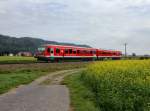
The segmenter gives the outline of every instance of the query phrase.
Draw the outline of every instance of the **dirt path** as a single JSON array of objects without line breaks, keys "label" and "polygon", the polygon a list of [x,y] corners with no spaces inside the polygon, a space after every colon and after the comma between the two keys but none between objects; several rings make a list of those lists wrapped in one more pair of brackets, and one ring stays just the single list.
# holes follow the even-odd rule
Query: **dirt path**
[{"label": "dirt path", "polygon": [[70,103],[69,92],[68,88],[64,85],[62,85],[60,84],[64,77],[70,74],[72,74],[81,70],[83,69],[74,69],[72,70],[67,70],[55,72],[48,75],[40,78],[36,80],[30,84],[25,86],[21,86],[18,88],[0,96],[0,111],[69,111]]}]

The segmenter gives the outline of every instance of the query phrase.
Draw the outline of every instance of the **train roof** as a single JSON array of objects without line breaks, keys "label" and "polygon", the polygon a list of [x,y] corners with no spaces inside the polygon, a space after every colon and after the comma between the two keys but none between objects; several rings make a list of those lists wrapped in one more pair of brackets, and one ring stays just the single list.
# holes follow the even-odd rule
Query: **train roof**
[{"label": "train roof", "polygon": [[88,47],[83,47],[75,46],[67,45],[63,45],[49,44],[45,44],[41,46],[46,46],[59,47],[72,48],[77,48],[84,49],[84,48],[88,49],[97,50],[106,51],[107,53],[107,51],[111,52],[109,51],[114,52],[120,52],[122,51],[115,50],[109,49],[111,50],[107,49],[100,49],[94,48],[90,47],[92,48]]},{"label": "train roof", "polygon": [[83,47],[77,46],[65,45],[60,45],[50,44],[46,44],[42,46],[51,46],[62,47],[75,48],[84,48],[91,49],[95,49],[97,48],[87,47]]}]

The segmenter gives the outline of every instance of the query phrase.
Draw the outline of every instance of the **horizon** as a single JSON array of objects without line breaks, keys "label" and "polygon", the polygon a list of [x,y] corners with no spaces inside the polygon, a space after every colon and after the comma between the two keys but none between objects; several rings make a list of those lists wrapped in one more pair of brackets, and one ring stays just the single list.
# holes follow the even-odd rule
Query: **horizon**
[{"label": "horizon", "polygon": [[48,0],[43,1],[39,0],[4,0],[0,2],[0,32],[2,35],[6,35],[19,38],[22,37],[29,37],[38,38],[46,40],[66,43],[83,44],[88,45],[95,48],[110,49],[115,49],[120,50],[124,53],[124,43],[128,43],[128,54],[136,53],[138,55],[150,54],[149,47],[150,41],[149,37],[150,33],[149,21],[150,13],[149,15],[150,7],[150,1],[146,0],[136,0],[138,1],[130,0],[79,0],[74,1],[62,0],[54,0],[56,1]]}]

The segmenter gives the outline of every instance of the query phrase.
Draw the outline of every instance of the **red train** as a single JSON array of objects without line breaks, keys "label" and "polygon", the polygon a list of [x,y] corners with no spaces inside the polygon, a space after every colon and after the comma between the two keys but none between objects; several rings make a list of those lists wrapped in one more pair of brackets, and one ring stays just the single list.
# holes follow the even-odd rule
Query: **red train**
[{"label": "red train", "polygon": [[45,45],[41,47],[39,47],[37,52],[35,56],[38,60],[48,61],[52,61],[69,60],[103,60],[105,58],[120,59],[122,56],[122,52],[120,51],[105,50],[93,48],[80,47],[74,46],[58,45]]}]

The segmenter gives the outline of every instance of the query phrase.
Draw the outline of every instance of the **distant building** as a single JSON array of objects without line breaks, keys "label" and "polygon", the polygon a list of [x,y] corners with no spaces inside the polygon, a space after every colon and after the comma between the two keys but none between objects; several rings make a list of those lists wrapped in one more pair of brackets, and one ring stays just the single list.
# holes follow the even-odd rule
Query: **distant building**
[{"label": "distant building", "polygon": [[9,56],[14,56],[14,54],[10,53]]},{"label": "distant building", "polygon": [[24,56],[29,57],[33,56],[31,52],[20,52],[16,55],[20,56]]}]

